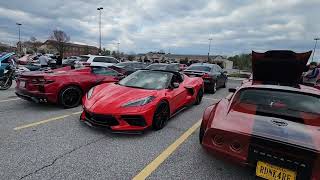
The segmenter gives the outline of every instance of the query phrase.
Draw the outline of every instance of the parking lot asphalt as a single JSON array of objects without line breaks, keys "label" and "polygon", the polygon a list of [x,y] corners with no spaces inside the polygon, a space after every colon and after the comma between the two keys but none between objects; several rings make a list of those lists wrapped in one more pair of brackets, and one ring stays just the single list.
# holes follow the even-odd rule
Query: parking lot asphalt
[{"label": "parking lot asphalt", "polygon": [[[187,109],[171,119],[165,128],[159,131],[148,131],[143,134],[134,135],[116,134],[101,130],[91,128],[79,122],[81,107],[70,109],[63,109],[53,105],[37,104],[18,99],[14,96],[14,88],[0,92],[0,179],[133,179],[143,171],[147,172],[147,176],[139,176],[150,179],[251,179],[253,174],[250,170],[236,166],[220,160],[204,151],[198,141],[198,129],[197,124],[201,118],[205,108],[229,94],[227,88],[218,90],[215,94],[205,94],[201,104]],[[229,81],[227,87],[235,87],[239,85],[241,81]],[[162,157],[162,164],[154,160],[162,154],[166,154]],[[162,153],[174,144],[176,148],[169,148],[171,154]],[[151,170],[146,167],[155,162],[156,166]],[[181,139],[181,135],[185,137],[178,146],[176,142]],[[191,132],[188,136],[184,136],[186,132]],[[192,133],[189,127],[194,127]]]}]

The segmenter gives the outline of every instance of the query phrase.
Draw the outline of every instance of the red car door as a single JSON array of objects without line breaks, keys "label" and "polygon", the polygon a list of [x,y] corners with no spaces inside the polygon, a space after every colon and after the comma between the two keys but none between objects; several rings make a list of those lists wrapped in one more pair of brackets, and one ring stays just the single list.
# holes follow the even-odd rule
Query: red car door
[{"label": "red car door", "polygon": [[[185,105],[185,98],[186,98],[188,94],[187,89],[183,86],[183,82],[178,82],[180,81],[174,78],[173,79],[171,85],[171,89],[168,90],[168,93],[171,98],[171,112],[175,112],[180,108]],[[179,83],[179,86],[174,87],[174,82],[177,86]]]}]

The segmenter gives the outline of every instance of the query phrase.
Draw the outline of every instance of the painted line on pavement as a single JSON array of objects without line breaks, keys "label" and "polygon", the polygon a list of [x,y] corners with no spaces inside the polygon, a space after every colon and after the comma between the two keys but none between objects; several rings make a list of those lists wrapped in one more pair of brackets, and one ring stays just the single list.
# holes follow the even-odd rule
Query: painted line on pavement
[{"label": "painted line on pavement", "polygon": [[1,100],[0,99],[0,103],[12,101],[16,101],[20,99],[21,98],[12,98],[14,99]]},{"label": "painted line on pavement", "polygon": [[73,115],[77,115],[82,113],[82,111],[78,111],[80,112],[77,112],[70,114],[60,116],[51,118],[44,120],[39,121],[32,123],[20,126],[19,126],[13,129],[16,131],[23,129],[37,126],[43,124],[54,121],[61,120],[65,118]]},{"label": "painted line on pavement", "polygon": [[150,163],[140,172],[132,179],[134,180],[143,180],[150,176],[152,172],[154,172],[162,163],[182,145],[200,126],[201,122],[201,120],[200,120],[196,123],[190,128],[173,143],[166,149],[156,158]]},{"label": "painted line on pavement", "polygon": [[222,99],[211,98],[203,97],[203,99],[209,100],[220,101]]}]

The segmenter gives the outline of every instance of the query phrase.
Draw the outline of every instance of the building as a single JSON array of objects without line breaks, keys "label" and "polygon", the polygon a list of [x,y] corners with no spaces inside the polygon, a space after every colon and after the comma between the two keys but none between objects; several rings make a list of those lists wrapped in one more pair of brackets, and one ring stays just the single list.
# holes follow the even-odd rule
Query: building
[{"label": "building", "polygon": [[5,44],[0,42],[0,52],[14,52],[18,49],[15,47],[11,46],[7,44]]},{"label": "building", "polygon": [[[64,57],[75,56],[77,56],[87,54],[97,55],[99,53],[99,49],[98,48],[94,46],[84,45],[72,43],[66,43],[66,50],[64,53]],[[48,40],[43,43],[43,45],[39,48],[43,50],[44,50],[48,53],[53,53],[51,54],[58,53],[58,52],[53,46],[56,41],[52,40]]]},{"label": "building", "polygon": [[169,54],[154,52],[148,52],[150,53],[143,54],[139,54],[135,56],[135,60],[145,62],[159,63],[172,62],[187,64],[191,64],[200,62],[204,62],[208,63],[217,64],[226,69],[232,69],[233,67],[233,62],[229,60],[224,56],[218,55],[213,55],[209,57],[209,61],[207,55],[194,55],[174,54]]}]

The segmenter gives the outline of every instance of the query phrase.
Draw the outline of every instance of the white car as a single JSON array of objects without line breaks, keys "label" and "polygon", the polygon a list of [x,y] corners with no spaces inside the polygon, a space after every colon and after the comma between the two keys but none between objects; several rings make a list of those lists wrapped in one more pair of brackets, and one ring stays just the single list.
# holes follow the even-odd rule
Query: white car
[{"label": "white car", "polygon": [[90,66],[99,66],[106,67],[114,65],[120,62],[115,58],[110,56],[106,56],[90,55],[81,55],[80,58],[81,58],[79,62],[78,63],[83,66],[89,65]]}]

